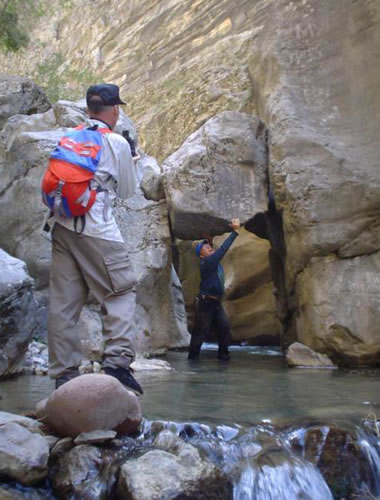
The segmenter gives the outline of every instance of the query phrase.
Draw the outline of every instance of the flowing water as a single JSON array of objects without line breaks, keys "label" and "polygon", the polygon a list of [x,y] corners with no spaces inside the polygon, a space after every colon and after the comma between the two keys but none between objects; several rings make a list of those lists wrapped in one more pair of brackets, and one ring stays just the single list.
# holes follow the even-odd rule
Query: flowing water
[{"label": "flowing water", "polygon": [[[169,352],[167,358],[175,370],[162,372],[142,372],[135,374],[145,390],[141,399],[146,420],[139,441],[150,443],[158,429],[168,428],[199,448],[213,462],[225,471],[233,483],[233,500],[324,500],[350,498],[362,500],[380,497],[380,441],[373,428],[363,426],[363,421],[370,412],[376,413],[380,405],[379,384],[380,370],[369,370],[289,369],[277,348],[232,347],[230,363],[217,361],[215,346],[208,344],[202,352],[200,362],[189,362],[185,352]],[[23,376],[0,383],[0,410],[18,413],[30,411],[39,400],[48,396],[53,389],[53,382],[46,377]],[[334,491],[327,485],[321,466],[333,456],[335,463],[335,474],[342,474],[342,484]],[[356,460],[360,466],[360,475],[356,479],[355,494],[351,492],[352,496],[342,496],[353,474],[344,475],[348,464]],[[347,450],[356,449],[349,462],[345,463],[346,455],[336,451],[331,445],[334,440],[334,432],[348,437]],[[325,450],[330,447],[329,456]]]}]

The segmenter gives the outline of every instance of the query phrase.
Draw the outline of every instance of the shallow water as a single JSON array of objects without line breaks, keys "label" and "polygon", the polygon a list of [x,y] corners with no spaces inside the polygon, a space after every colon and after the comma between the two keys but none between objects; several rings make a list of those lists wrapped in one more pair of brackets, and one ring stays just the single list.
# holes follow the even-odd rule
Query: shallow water
[{"label": "shallow water", "polygon": [[[217,361],[215,347],[209,344],[202,351],[199,362],[188,362],[186,352],[169,352],[166,359],[176,370],[168,372],[137,372],[136,376],[144,388],[144,395],[141,400],[145,417],[150,420],[194,421],[200,422],[252,424],[269,421],[275,424],[283,424],[305,419],[360,419],[366,417],[372,407],[376,410],[380,405],[379,381],[380,370],[364,370],[346,371],[322,369],[288,369],[280,351],[272,348],[238,347],[232,348],[231,359],[229,363]],[[18,413],[31,411],[38,401],[48,396],[54,388],[54,382],[47,377],[34,375],[15,378],[0,382],[0,410]]]},{"label": "shallow water", "polygon": [[[368,480],[355,489],[371,487],[373,497],[380,492],[380,440],[360,424],[372,409],[376,412],[380,406],[379,385],[380,370],[360,370],[350,371],[306,369],[289,369],[278,348],[231,347],[231,362],[221,362],[216,359],[216,346],[206,344],[199,362],[188,362],[186,352],[169,352],[166,358],[173,367],[173,371],[136,372],[136,376],[144,388],[144,395],[141,399],[145,420],[138,441],[149,447],[159,429],[169,429],[195,446],[230,477],[233,484],[232,500],[341,500],[341,496],[332,493],[315,464],[305,459],[305,451],[295,453],[291,443],[297,437],[302,449],[305,445],[304,435],[308,427],[322,421],[322,428],[335,422],[350,430],[365,457]],[[0,410],[27,414],[38,401],[48,396],[54,390],[54,382],[47,377],[34,375],[15,378],[0,383]],[[56,499],[48,482],[39,490],[9,483],[0,484],[17,498],[27,498],[31,500]],[[99,475],[95,478],[101,486],[107,480]]]}]

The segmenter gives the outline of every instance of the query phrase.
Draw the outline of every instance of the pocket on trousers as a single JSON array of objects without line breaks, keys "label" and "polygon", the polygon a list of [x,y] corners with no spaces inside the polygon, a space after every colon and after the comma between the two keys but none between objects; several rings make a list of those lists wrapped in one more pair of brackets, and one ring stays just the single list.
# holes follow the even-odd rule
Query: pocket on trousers
[{"label": "pocket on trousers", "polygon": [[122,258],[115,256],[110,256],[104,257],[104,261],[107,271],[108,275],[110,279],[112,288],[115,293],[120,293],[128,290],[135,287],[137,283],[137,279],[130,261],[128,257],[124,255]]}]

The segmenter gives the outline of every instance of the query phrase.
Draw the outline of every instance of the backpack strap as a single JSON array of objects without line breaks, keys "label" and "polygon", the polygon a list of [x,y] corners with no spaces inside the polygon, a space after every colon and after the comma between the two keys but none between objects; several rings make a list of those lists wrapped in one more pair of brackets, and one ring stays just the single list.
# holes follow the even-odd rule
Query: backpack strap
[{"label": "backpack strap", "polygon": [[49,196],[54,196],[54,207],[53,209],[54,213],[59,215],[64,216],[65,214],[62,201],[62,190],[64,185],[64,181],[60,180],[59,180],[57,189],[53,193],[49,193]]},{"label": "backpack strap", "polygon": [[[75,234],[80,235],[82,234],[85,228],[86,222],[85,215],[81,215],[83,216],[75,216],[74,219],[74,228]],[[78,222],[79,218],[81,222],[81,228],[79,232],[78,230]]]}]

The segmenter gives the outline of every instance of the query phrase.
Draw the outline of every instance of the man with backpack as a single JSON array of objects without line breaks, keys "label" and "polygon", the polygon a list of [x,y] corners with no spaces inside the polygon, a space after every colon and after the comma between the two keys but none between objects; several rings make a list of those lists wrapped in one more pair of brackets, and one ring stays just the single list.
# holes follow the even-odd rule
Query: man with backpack
[{"label": "man with backpack", "polygon": [[218,337],[218,358],[222,361],[229,361],[229,353],[228,349],[231,341],[230,326],[221,302],[224,291],[224,272],[221,261],[224,256],[238,235],[238,231],[240,227],[240,223],[239,219],[233,218],[230,225],[232,229],[231,233],[216,251],[207,239],[203,240],[196,245],[195,250],[196,254],[200,259],[200,272],[201,276],[200,291],[196,301],[196,317],[195,324],[190,343],[188,357],[189,360],[198,360],[202,345],[213,326],[215,327]]},{"label": "man with backpack", "polygon": [[102,366],[105,373],[115,377],[124,385],[141,395],[143,390],[132,374],[130,364],[134,359],[135,327],[134,323],[136,278],[127,253],[124,242],[112,211],[112,203],[116,196],[125,199],[133,195],[136,187],[136,174],[129,144],[125,138],[112,132],[119,118],[119,106],[125,103],[120,99],[118,86],[111,84],[98,84],[88,88],[86,98],[90,125],[81,126],[66,134],[52,154],[42,184],[43,199],[53,213],[55,222],[52,232],[52,256],[48,318],[49,373],[56,381],[56,388],[78,375],[82,359],[81,342],[77,325],[80,313],[90,293],[101,306],[103,333],[105,342]]}]

